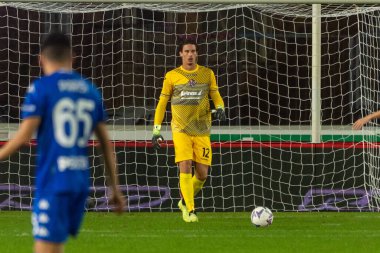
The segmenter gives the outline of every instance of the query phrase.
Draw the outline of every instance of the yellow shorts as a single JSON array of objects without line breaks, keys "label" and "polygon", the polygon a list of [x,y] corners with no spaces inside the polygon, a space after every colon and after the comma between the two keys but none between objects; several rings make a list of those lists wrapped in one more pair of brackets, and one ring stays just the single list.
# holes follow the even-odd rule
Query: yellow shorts
[{"label": "yellow shorts", "polygon": [[210,140],[210,136],[190,136],[184,133],[177,132],[173,132],[173,139],[175,151],[175,161],[176,163],[187,160],[192,160],[198,163],[204,164],[210,166],[212,161],[212,153]]}]

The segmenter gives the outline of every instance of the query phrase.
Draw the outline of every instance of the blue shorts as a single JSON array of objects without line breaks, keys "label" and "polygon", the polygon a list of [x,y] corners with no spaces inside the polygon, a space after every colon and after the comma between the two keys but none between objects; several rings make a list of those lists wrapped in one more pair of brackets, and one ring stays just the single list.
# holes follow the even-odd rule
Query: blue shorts
[{"label": "blue shorts", "polygon": [[69,235],[76,236],[79,230],[85,209],[85,205],[88,194],[88,191],[78,193],[40,194],[36,194],[33,206],[32,220],[33,230],[33,235],[36,240],[41,240],[56,243],[61,243],[65,241]]}]

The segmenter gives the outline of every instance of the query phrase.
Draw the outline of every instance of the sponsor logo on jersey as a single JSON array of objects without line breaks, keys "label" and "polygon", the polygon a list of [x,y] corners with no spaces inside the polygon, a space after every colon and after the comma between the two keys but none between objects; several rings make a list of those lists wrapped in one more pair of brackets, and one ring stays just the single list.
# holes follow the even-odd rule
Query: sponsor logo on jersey
[{"label": "sponsor logo on jersey", "polygon": [[60,172],[64,172],[66,170],[85,170],[89,168],[88,159],[86,156],[59,156],[58,159],[58,169]]},{"label": "sponsor logo on jersey", "polygon": [[198,91],[181,91],[180,97],[182,98],[180,99],[199,99],[202,94],[202,90]]}]

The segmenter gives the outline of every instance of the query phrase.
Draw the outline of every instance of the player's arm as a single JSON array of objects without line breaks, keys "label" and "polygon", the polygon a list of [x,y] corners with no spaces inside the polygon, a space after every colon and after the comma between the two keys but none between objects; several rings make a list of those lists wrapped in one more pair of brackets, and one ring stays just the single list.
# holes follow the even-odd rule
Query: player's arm
[{"label": "player's arm", "polygon": [[104,122],[99,122],[95,129],[95,134],[98,139],[101,149],[103,153],[108,182],[109,186],[112,190],[111,201],[115,206],[115,211],[118,213],[122,213],[124,209],[126,202],[121,192],[118,187],[119,181],[117,175],[117,169],[116,160],[113,148],[111,145],[108,133]]},{"label": "player's arm", "polygon": [[363,126],[364,125],[370,121],[377,118],[380,118],[380,111],[379,111],[372,113],[358,120],[353,124],[353,128],[354,130],[358,130],[362,128]]},{"label": "player's arm", "polygon": [[43,111],[46,107],[44,104],[45,99],[42,94],[42,92],[39,88],[39,81],[36,83],[32,83],[28,89],[26,95],[24,102],[21,108],[21,116],[23,120],[20,125],[19,128],[13,138],[3,146],[0,150],[0,160],[4,160],[15,152],[23,145],[27,142],[29,142],[33,135],[40,125],[41,119],[43,116]]},{"label": "player's arm", "polygon": [[163,87],[161,93],[155,112],[154,121],[153,134],[152,141],[153,147],[156,151],[160,149],[160,144],[159,142],[163,140],[163,138],[160,132],[161,128],[162,121],[163,121],[168,101],[170,100],[172,92],[172,85],[168,76],[166,75],[163,83]]},{"label": "player's arm", "polygon": [[41,120],[40,117],[31,117],[24,119],[20,125],[20,126],[14,137],[3,146],[0,150],[0,160],[4,160],[5,159],[14,153],[23,145],[27,142],[29,142],[35,132],[39,126]]},{"label": "player's arm", "polygon": [[211,72],[210,76],[211,74],[210,81],[211,79],[209,95],[211,98],[213,102],[216,109],[215,117],[219,120],[224,121],[226,120],[225,109],[223,100],[218,90],[218,87],[216,81],[215,75],[212,70]]}]

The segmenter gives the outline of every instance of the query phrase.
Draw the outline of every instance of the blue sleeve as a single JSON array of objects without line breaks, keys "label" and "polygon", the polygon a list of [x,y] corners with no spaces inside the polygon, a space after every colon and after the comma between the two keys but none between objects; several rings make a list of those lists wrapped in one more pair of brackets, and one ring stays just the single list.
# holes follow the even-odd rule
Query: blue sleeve
[{"label": "blue sleeve", "polygon": [[100,93],[95,87],[94,90],[96,101],[96,117],[97,123],[102,122],[106,122],[108,118],[108,115],[105,109],[101,94]]},{"label": "blue sleeve", "polygon": [[37,82],[32,83],[28,89],[26,95],[26,97],[21,108],[21,118],[24,119],[30,117],[37,116],[42,117],[43,115],[43,106],[44,100],[42,97],[41,91],[39,88],[39,82],[35,81]]}]

